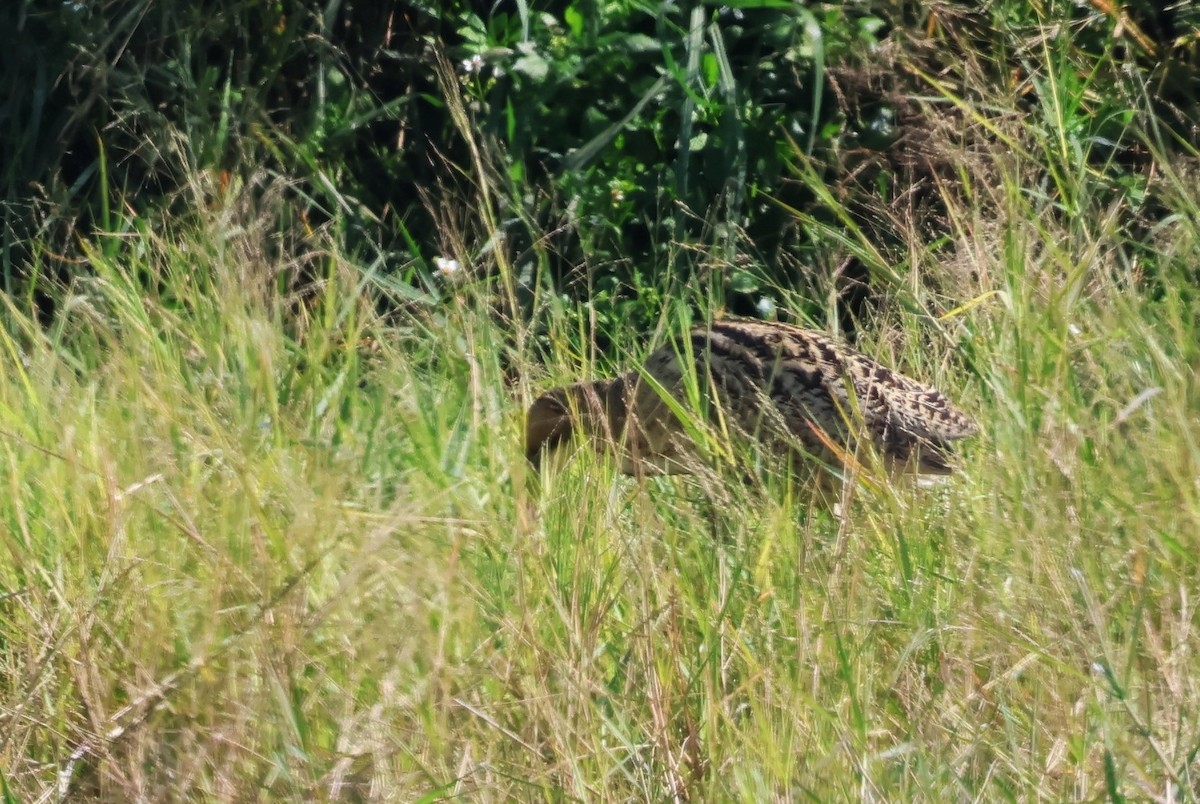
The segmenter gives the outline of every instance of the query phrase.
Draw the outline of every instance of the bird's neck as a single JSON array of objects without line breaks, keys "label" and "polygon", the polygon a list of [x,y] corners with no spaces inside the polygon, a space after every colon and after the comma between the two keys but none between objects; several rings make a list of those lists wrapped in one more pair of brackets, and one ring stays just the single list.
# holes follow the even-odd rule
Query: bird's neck
[{"label": "bird's neck", "polygon": [[577,384],[574,388],[578,413],[581,418],[582,429],[591,436],[605,440],[619,441],[624,431],[628,415],[628,387],[624,377]]}]

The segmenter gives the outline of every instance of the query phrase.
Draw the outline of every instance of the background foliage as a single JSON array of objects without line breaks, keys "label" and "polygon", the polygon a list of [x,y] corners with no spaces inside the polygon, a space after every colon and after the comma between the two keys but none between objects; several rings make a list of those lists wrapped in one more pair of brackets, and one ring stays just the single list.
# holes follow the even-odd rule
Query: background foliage
[{"label": "background foliage", "polygon": [[[25,0],[4,10],[3,271],[6,288],[40,291],[39,276],[61,280],[77,272],[74,262],[30,260],[29,236],[47,228],[58,231],[64,257],[72,255],[70,229],[110,228],[106,210],[128,208],[149,220],[202,201],[178,192],[190,173],[213,170],[229,182],[253,169],[284,178],[291,184],[289,213],[313,226],[334,226],[352,251],[394,283],[427,290],[435,254],[457,258],[479,280],[505,283],[523,321],[538,311],[527,293],[539,285],[595,302],[603,320],[630,318],[645,329],[669,280],[686,286],[693,277],[739,312],[752,312],[773,285],[840,295],[848,326],[871,287],[893,293],[906,256],[899,218],[944,234],[947,228],[933,188],[963,167],[928,135],[965,112],[950,97],[969,101],[979,85],[1010,93],[1024,114],[1061,114],[1069,155],[1107,175],[1114,193],[1146,196],[1147,135],[1174,151],[1194,138],[1197,74],[1196,9],[1189,4],[1024,3],[914,4],[895,0],[810,6],[777,0],[717,4],[617,1],[537,4],[232,2],[215,7],[122,0],[45,6]],[[841,209],[873,246],[838,244],[845,223],[831,206]],[[1153,97],[1154,129],[1134,100]],[[454,219],[465,203],[484,207],[486,214]]]}]

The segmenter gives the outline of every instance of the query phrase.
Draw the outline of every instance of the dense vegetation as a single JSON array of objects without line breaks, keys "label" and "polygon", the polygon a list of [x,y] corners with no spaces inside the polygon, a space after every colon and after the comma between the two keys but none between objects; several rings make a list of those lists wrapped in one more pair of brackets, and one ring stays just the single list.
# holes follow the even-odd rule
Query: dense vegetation
[{"label": "dense vegetation", "polygon": [[[0,209],[3,213],[0,386],[0,794],[6,802],[48,798],[615,799],[1194,799],[1200,662],[1193,649],[1200,550],[1200,298],[1200,11],[1193,4],[800,2],[329,3],[109,1],[0,9]],[[748,484],[721,471],[634,483],[585,453],[560,474],[531,478],[521,457],[520,414],[537,389],[628,365],[693,322],[724,312],[784,318],[840,332],[867,352],[947,390],[983,425],[951,483],[923,490],[849,477],[837,518],[776,471]]]}]

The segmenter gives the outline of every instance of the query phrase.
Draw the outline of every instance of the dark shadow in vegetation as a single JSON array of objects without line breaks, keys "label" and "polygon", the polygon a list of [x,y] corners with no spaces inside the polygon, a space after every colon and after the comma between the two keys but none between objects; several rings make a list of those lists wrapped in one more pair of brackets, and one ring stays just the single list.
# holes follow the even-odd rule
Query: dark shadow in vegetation
[{"label": "dark shadow in vegetation", "polygon": [[[87,266],[75,258],[74,233],[118,229],[117,218],[177,215],[206,200],[189,178],[207,171],[214,193],[254,171],[288,181],[293,224],[329,228],[364,265],[381,266],[391,288],[435,289],[434,256],[456,257],[475,281],[496,281],[499,314],[535,320],[547,291],[593,302],[600,329],[652,326],[662,298],[698,288],[735,313],[755,314],[778,287],[811,291],[834,286],[847,330],[890,285],[914,230],[933,240],[947,231],[942,195],[961,181],[961,153],[941,148],[947,126],[970,127],[959,108],[930,105],[931,79],[963,99],[986,101],[986,92],[1011,92],[1033,116],[1051,91],[1062,93],[1071,148],[1110,180],[1113,196],[1139,196],[1139,227],[1154,219],[1149,137],[1169,153],[1196,139],[1200,54],[1200,11],[1186,4],[1049,2],[1039,16],[1028,3],[876,3],[803,6],[778,0],[717,4],[556,2],[196,3],[112,0],[97,3],[15,4],[0,12],[3,286],[35,305],[50,306],[57,288]],[[848,252],[826,233],[844,224],[829,198],[847,212],[874,245],[875,258]],[[436,304],[436,292],[417,293],[420,304]],[[1055,83],[1040,73],[1056,64]]]}]

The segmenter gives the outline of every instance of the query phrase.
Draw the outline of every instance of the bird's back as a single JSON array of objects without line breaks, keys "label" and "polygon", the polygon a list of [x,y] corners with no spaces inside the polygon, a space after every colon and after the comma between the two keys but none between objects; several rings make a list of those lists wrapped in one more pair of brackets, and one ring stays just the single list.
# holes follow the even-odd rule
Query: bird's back
[{"label": "bird's back", "polygon": [[[833,464],[839,460],[828,444],[845,449],[851,432],[865,433],[887,460],[905,462],[915,458],[922,472],[947,472],[945,449],[949,442],[975,434],[977,427],[939,391],[907,377],[821,333],[782,323],[727,318],[693,330],[686,348],[663,347],[647,360],[646,371],[668,394],[681,399],[684,386],[681,353],[690,355],[702,393],[714,391],[720,410],[711,412],[747,435],[784,448],[792,448]],[[638,380],[636,371],[625,379],[636,390],[631,410],[641,432],[641,449],[648,454],[674,453],[672,427],[675,422],[656,389]]]}]

